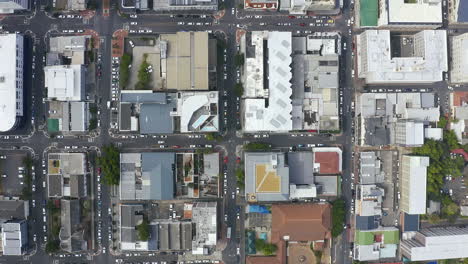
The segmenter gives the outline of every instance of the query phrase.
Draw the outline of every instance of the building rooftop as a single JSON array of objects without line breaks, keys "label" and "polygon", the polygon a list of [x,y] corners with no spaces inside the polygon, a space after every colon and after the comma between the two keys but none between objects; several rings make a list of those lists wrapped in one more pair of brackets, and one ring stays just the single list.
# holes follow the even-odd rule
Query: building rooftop
[{"label": "building rooftop", "polygon": [[356,215],[356,229],[359,230],[370,230],[378,228],[379,224],[379,221],[377,220],[377,216],[374,215],[370,216],[364,216]]},{"label": "building rooftop", "polygon": [[216,247],[217,241],[217,202],[198,202],[193,205],[192,210],[192,221],[195,225],[196,230],[195,235],[192,242],[192,254],[205,254],[206,249]]},{"label": "building rooftop", "polygon": [[272,243],[276,243],[281,240],[298,241],[315,241],[330,238],[331,218],[331,206],[328,204],[274,204],[272,207],[272,222],[271,239]]},{"label": "building rooftop", "polygon": [[247,201],[284,201],[289,199],[289,170],[285,163],[285,153],[246,152],[245,155],[245,181],[246,197]]},{"label": "building rooftop", "polygon": [[184,133],[191,132],[215,132],[219,130],[218,103],[218,91],[211,91],[209,92],[180,92],[177,101],[177,111],[171,115],[180,117],[180,132]]},{"label": "building rooftop", "polygon": [[48,99],[55,99],[59,101],[81,101],[84,97],[85,76],[84,65],[59,65],[55,66],[48,66],[44,67],[45,81],[45,87],[47,87],[48,95]]},{"label": "building rooftop", "polygon": [[445,227],[438,227],[422,229],[414,234],[404,234],[401,246],[401,253],[411,261],[422,261],[438,259],[447,259],[464,258],[468,257],[468,228],[464,226],[449,226]]},{"label": "building rooftop", "polygon": [[354,259],[362,261],[378,260],[382,258],[395,258],[399,242],[399,230],[394,227],[379,227],[378,229],[370,230],[356,230],[355,237],[355,242]]},{"label": "building rooftop", "polygon": [[20,200],[0,200],[0,222],[4,222],[8,220],[19,219],[27,219],[29,215],[29,203],[28,201]]},{"label": "building rooftop", "polygon": [[337,196],[338,194],[338,180],[339,182],[338,176],[326,175],[328,176],[318,176],[318,175],[314,177],[315,183],[317,190],[317,194],[320,196]]},{"label": "building rooftop", "polygon": [[425,156],[418,156],[402,155],[402,169],[401,210],[402,210],[409,214],[426,214],[426,190],[427,168],[429,165],[429,157]]},{"label": "building rooftop", "polygon": [[1,238],[3,255],[7,256],[10,255],[18,256],[22,255],[25,250],[28,243],[28,226],[26,220],[11,220],[2,224],[1,229],[2,227]]},{"label": "building rooftop", "polygon": [[415,34],[412,38],[414,42],[414,55],[406,57],[396,57],[392,52],[395,47],[391,48],[391,38],[389,30],[366,30],[357,37],[358,74],[359,78],[365,78],[367,83],[429,83],[443,80],[442,73],[448,71],[447,56],[447,36],[445,30],[425,30]]},{"label": "building rooftop", "polygon": [[87,249],[86,245],[86,241],[83,240],[83,230],[80,219],[81,215],[80,208],[81,208],[79,200],[67,200],[63,199],[60,200],[61,206],[61,227],[59,236],[61,249],[68,252],[74,252],[81,251]]},{"label": "building rooftop", "polygon": [[382,202],[385,192],[383,188],[380,188],[373,184],[369,184],[365,185],[359,185],[359,191],[360,189],[359,195],[356,200],[356,214],[362,216],[382,216]]},{"label": "building rooftop", "polygon": [[17,93],[23,93],[23,89],[19,89],[23,86],[17,86],[17,79],[23,81],[22,71],[17,72],[17,67],[22,68],[23,62],[23,54],[17,54],[16,47],[18,43],[23,43],[23,36],[19,34],[0,34],[0,56],[5,59],[4,63],[0,63],[0,121],[0,132],[4,132],[13,129],[17,121],[17,116],[23,116],[22,100],[17,102]]},{"label": "building rooftop", "polygon": [[175,125],[173,118],[170,114],[177,106],[176,93],[154,93],[149,90],[134,90],[130,91],[122,91],[119,115],[119,127],[121,131],[135,131],[139,129],[140,133],[144,134],[161,133],[173,133]]},{"label": "building rooftop", "polygon": [[318,147],[313,149],[314,157],[314,172],[321,174],[337,174],[341,173],[342,167],[342,150],[337,147]]},{"label": "building rooftop", "polygon": [[289,182],[298,185],[314,185],[313,162],[313,153],[309,151],[299,151],[295,152],[286,152],[287,156],[289,171]]},{"label": "building rooftop", "polygon": [[[255,58],[246,58],[246,68],[245,97],[249,99],[244,100],[245,114],[244,131],[288,131],[292,129],[292,123],[291,116],[292,106],[290,98],[292,94],[291,84],[292,74],[291,66],[292,60],[292,37],[291,32],[260,32],[256,31],[251,33],[252,43],[248,45],[255,45]],[[267,69],[263,69],[264,55],[268,55],[268,84],[264,84],[263,73]],[[264,50],[263,43],[266,39],[268,54],[263,54]],[[265,101],[268,97],[268,106]],[[268,93],[265,91],[268,87]]]},{"label": "building rooftop", "polygon": [[87,172],[86,161],[86,153],[49,153],[48,156],[47,180],[48,190],[48,197],[58,197],[56,198],[65,197],[80,198],[85,197],[87,193],[86,188],[86,176]]},{"label": "building rooftop", "polygon": [[381,161],[379,156],[377,157],[376,153],[371,151],[372,152],[360,152],[360,184],[368,184],[383,183],[385,175],[383,170]]},{"label": "building rooftop", "polygon": [[387,3],[388,12],[387,14],[388,24],[442,24],[442,0],[433,0],[427,1],[419,0],[415,1],[399,0],[384,1]]},{"label": "building rooftop", "polygon": [[167,50],[166,56],[161,56],[161,65],[166,70],[165,75],[165,85],[164,89],[173,90],[209,90],[208,69],[208,32],[178,32],[175,34],[160,34],[160,42],[165,43]]},{"label": "building rooftop", "polygon": [[171,200],[174,196],[174,175],[173,166],[175,162],[175,154],[167,152],[161,153],[151,152],[153,153],[120,153],[120,173],[121,177],[120,192],[120,199],[125,200]]}]

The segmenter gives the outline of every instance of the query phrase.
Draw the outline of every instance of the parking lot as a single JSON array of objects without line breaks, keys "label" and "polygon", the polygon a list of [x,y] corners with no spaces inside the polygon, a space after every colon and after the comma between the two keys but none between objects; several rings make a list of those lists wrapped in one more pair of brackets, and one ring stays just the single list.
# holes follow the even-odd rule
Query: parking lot
[{"label": "parking lot", "polygon": [[0,152],[0,172],[1,176],[0,181],[0,194],[7,196],[17,196],[21,195],[24,183],[24,177],[25,173],[24,169],[21,171],[18,169],[24,167],[23,161],[27,156],[27,152],[18,150],[13,151],[4,151]]}]

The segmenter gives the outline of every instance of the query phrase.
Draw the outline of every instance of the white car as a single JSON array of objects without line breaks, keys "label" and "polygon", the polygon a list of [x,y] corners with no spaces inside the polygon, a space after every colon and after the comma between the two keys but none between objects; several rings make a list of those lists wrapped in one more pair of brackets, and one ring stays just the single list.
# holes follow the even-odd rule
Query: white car
[{"label": "white car", "polygon": [[129,25],[137,25],[138,23],[134,21],[129,23],[131,24]]}]

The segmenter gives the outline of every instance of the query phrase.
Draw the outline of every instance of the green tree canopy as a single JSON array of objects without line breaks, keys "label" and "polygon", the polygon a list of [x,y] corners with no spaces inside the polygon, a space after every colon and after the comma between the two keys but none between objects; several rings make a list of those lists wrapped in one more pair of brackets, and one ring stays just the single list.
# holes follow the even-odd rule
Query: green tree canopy
[{"label": "green tree canopy", "polygon": [[139,240],[144,241],[148,241],[150,237],[150,227],[147,219],[144,216],[142,223],[136,226],[137,235]]},{"label": "green tree canopy", "polygon": [[343,232],[344,228],[343,226],[345,222],[346,211],[346,206],[345,202],[343,198],[340,198],[332,202],[332,236],[335,237],[339,236],[342,232]]},{"label": "green tree canopy", "polygon": [[49,240],[46,245],[45,251],[49,254],[57,252],[60,248],[60,244],[59,240]]},{"label": "green tree canopy", "polygon": [[102,153],[100,157],[98,157],[97,161],[102,170],[103,176],[103,182],[109,185],[118,185],[120,180],[120,151],[117,147],[112,144],[102,147]]}]

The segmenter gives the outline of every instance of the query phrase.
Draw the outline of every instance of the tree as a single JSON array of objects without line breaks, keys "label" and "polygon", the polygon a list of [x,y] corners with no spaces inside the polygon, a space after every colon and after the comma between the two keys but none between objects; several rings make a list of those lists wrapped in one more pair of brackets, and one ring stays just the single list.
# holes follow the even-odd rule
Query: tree
[{"label": "tree", "polygon": [[244,64],[244,57],[243,53],[237,53],[235,56],[234,61],[236,66],[239,67],[243,66]]},{"label": "tree", "polygon": [[255,246],[256,250],[261,252],[265,255],[274,255],[277,249],[277,246],[274,244],[267,243],[265,240],[261,239],[256,239],[255,242]]},{"label": "tree", "polygon": [[434,213],[434,214],[429,215],[428,220],[430,224],[436,224],[440,222],[440,217],[439,215]]},{"label": "tree", "polygon": [[91,131],[97,128],[97,119],[95,118],[91,118],[89,121],[89,123],[88,130]]},{"label": "tree", "polygon": [[461,147],[458,141],[458,139],[454,131],[450,130],[445,130],[443,133],[443,140],[448,146],[449,150],[452,150],[457,149]]},{"label": "tree", "polygon": [[244,187],[245,181],[245,174],[243,169],[241,168],[237,168],[235,171],[235,173],[237,181],[237,185],[240,187]]},{"label": "tree", "polygon": [[119,82],[121,87],[124,88],[126,87],[129,81],[129,67],[131,63],[132,59],[131,55],[126,53],[121,57],[120,70],[120,77]]},{"label": "tree", "polygon": [[271,149],[271,145],[267,143],[259,142],[249,142],[251,143],[244,144],[244,149],[248,151],[257,150],[269,150]]},{"label": "tree", "polygon": [[151,79],[151,75],[148,69],[150,66],[150,65],[146,60],[148,55],[144,53],[143,57],[143,61],[141,64],[139,68],[137,78],[138,76],[138,81],[135,85],[135,89],[138,90],[148,89],[147,88],[148,84],[149,84]]},{"label": "tree", "polygon": [[102,147],[102,154],[97,160],[99,167],[100,165],[102,170],[103,176],[103,180],[105,184],[112,185],[118,185],[120,180],[120,151],[117,147],[112,144]]},{"label": "tree", "polygon": [[332,202],[332,230],[331,232],[333,237],[337,237],[338,236],[343,232],[344,228],[343,226],[345,222],[346,211],[345,210],[345,202],[343,198],[340,198]]},{"label": "tree", "polygon": [[144,216],[143,219],[142,223],[136,226],[137,234],[139,240],[144,241],[148,241],[150,237],[150,228],[148,222],[148,221]]},{"label": "tree", "polygon": [[49,240],[46,245],[45,251],[49,254],[57,252],[60,248],[60,242],[57,240]]},{"label": "tree", "polygon": [[97,106],[90,106],[89,108],[89,112],[94,115],[97,114],[98,109]]},{"label": "tree", "polygon": [[207,133],[206,135],[206,139],[210,141],[220,141],[222,138],[222,136],[216,133]]},{"label": "tree", "polygon": [[244,91],[242,83],[236,83],[234,87],[234,89],[236,96],[240,97],[242,96]]},{"label": "tree", "polygon": [[438,129],[439,128],[443,128],[444,129],[447,125],[448,121],[444,116],[440,116],[439,120],[437,124]]}]

